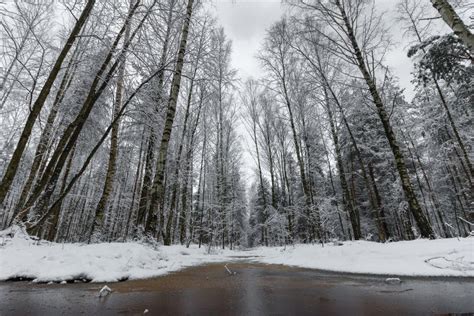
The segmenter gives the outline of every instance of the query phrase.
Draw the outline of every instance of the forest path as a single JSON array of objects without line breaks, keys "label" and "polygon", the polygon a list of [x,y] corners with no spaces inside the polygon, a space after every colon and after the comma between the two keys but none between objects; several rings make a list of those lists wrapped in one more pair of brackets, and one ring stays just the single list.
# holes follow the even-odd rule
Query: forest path
[{"label": "forest path", "polygon": [[0,283],[0,315],[74,315],[78,314],[93,315],[142,315],[146,309],[148,315],[346,315],[442,314],[474,312],[474,301],[472,297],[474,286],[472,279],[412,278],[402,278],[402,284],[387,284],[384,277],[354,276],[275,265],[268,265],[240,262],[220,263],[188,268],[159,278],[107,284],[114,292],[100,299],[99,290],[104,284],[91,283],[83,284],[33,284],[25,282],[8,282]]}]

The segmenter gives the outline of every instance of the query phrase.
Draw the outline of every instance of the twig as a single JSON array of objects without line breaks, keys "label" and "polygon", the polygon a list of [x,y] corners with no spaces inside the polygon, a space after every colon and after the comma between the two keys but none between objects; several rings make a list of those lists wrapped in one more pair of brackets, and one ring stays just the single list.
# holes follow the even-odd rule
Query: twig
[{"label": "twig", "polygon": [[436,16],[438,17],[432,17],[422,18],[418,19],[421,21],[430,20],[436,20],[441,18],[441,16]]},{"label": "twig", "polygon": [[225,268],[229,274],[229,275],[233,275],[233,273],[227,266],[227,264],[224,266]]}]

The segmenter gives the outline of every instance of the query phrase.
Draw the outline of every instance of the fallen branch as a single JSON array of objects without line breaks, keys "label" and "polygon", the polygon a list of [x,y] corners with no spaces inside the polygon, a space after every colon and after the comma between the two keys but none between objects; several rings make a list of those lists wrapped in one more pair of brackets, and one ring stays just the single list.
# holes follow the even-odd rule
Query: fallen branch
[{"label": "fallen branch", "polygon": [[232,272],[227,266],[227,264],[224,266],[227,271],[229,274],[230,275],[236,274]]}]

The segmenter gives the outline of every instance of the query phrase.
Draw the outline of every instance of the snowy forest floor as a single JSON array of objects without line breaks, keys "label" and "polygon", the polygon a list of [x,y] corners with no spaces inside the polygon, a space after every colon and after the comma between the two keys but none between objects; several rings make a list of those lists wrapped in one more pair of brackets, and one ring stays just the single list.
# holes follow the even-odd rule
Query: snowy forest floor
[{"label": "snowy forest floor", "polygon": [[338,272],[400,276],[474,277],[474,238],[403,241],[383,244],[365,241],[349,241],[341,243],[335,243],[278,247],[263,247],[243,250],[213,249],[209,252],[207,247],[192,245],[188,248],[179,245],[154,247],[137,243],[65,244],[36,241],[21,233],[9,234],[7,230],[0,233],[0,281],[11,280],[31,280],[35,282],[71,282],[75,280],[98,282],[111,282],[132,279],[151,278],[191,266],[216,262],[250,261],[271,264],[279,264]]}]

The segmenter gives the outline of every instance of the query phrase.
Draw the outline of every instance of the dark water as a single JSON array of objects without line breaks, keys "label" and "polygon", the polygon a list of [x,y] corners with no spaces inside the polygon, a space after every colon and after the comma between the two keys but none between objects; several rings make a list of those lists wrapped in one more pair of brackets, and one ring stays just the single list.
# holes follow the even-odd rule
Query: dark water
[{"label": "dark water", "polygon": [[98,293],[103,284],[93,284],[41,285],[24,282],[0,283],[0,315],[142,315],[146,308],[149,312],[145,315],[400,315],[465,314],[474,313],[474,279],[410,279],[402,278],[403,283],[394,285],[385,284],[385,277],[371,277],[340,275],[311,270],[259,264],[232,263],[227,266],[236,274],[229,275],[223,263],[191,268],[159,278],[108,284],[114,291],[104,298],[99,298]]}]

